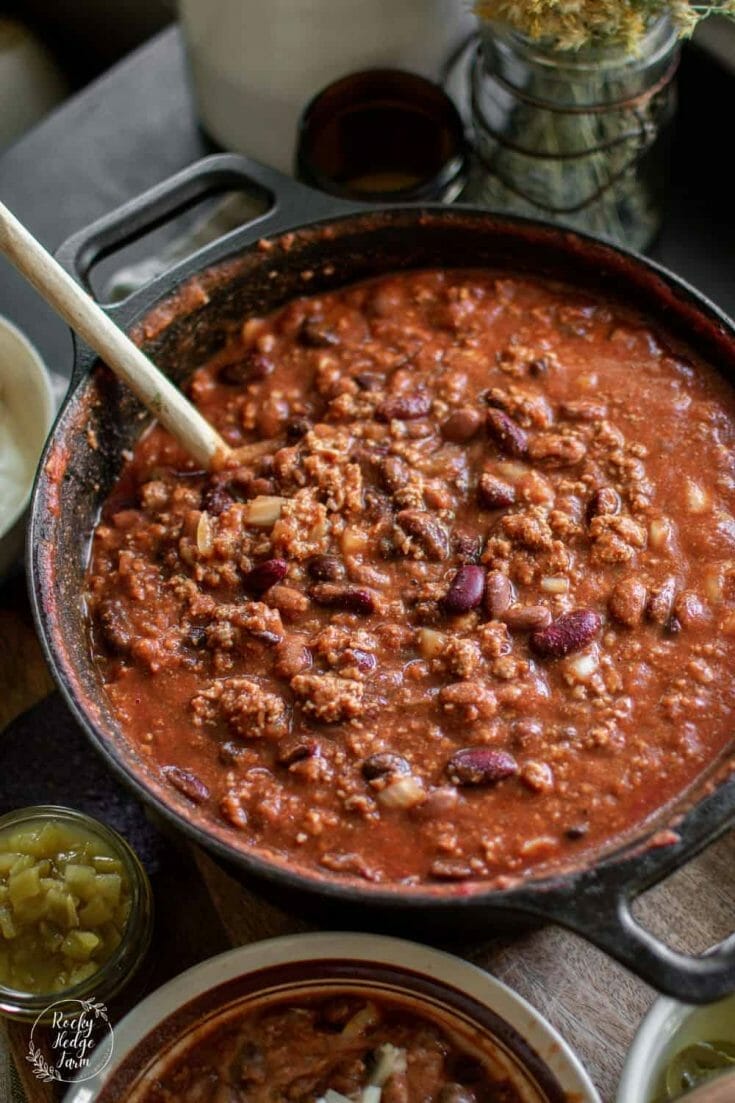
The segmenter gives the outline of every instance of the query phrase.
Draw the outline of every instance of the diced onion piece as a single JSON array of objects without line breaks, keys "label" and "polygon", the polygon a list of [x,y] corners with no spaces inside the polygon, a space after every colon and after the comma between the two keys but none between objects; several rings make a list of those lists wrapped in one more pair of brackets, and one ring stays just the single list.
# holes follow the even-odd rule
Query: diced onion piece
[{"label": "diced onion piece", "polygon": [[341,542],[344,555],[349,556],[364,552],[369,542],[369,533],[363,530],[355,527],[347,527],[344,531]]},{"label": "diced onion piece", "polygon": [[423,658],[428,659],[437,657],[442,651],[446,642],[446,636],[442,633],[430,628],[420,628],[417,635],[418,648]]},{"label": "diced onion piece", "polygon": [[585,682],[594,675],[598,668],[598,655],[594,650],[577,656],[569,660],[566,666],[566,673],[573,680],[579,682]]},{"label": "diced onion piece", "polygon": [[332,1089],[328,1089],[323,1096],[318,1099],[316,1103],[354,1103],[354,1101],[344,1095],[343,1094]]},{"label": "diced onion piece", "polygon": [[710,505],[710,498],[708,492],[699,484],[689,479],[686,489],[686,501],[689,511],[693,513],[701,513],[706,511]]},{"label": "diced onion piece", "polygon": [[386,808],[408,809],[422,803],[426,798],[426,793],[420,781],[410,775],[399,778],[377,794],[377,801]]},{"label": "diced onion piece", "polygon": [[649,546],[657,550],[661,550],[665,548],[670,544],[673,532],[673,527],[669,518],[656,518],[651,521],[649,527]]},{"label": "diced onion piece", "polygon": [[269,528],[273,526],[280,517],[285,499],[278,496],[259,495],[246,504],[242,514],[244,522],[255,527]]},{"label": "diced onion piece", "polygon": [[712,602],[718,602],[722,600],[724,596],[724,573],[721,567],[717,566],[712,566],[704,573],[704,588],[707,598]]},{"label": "diced onion piece", "polygon": [[566,577],[560,576],[552,576],[541,579],[541,589],[548,593],[557,594],[562,594],[567,592],[569,588],[569,581]]},{"label": "diced onion piece", "polygon": [[212,527],[209,515],[206,511],[202,511],[197,525],[196,536],[196,541],[198,550],[202,555],[207,556],[211,555],[213,548],[213,536]]},{"label": "diced onion piece", "polygon": [[407,1066],[405,1050],[388,1043],[383,1043],[375,1050],[376,1064],[370,1078],[370,1085],[383,1086],[392,1075],[405,1072]]},{"label": "diced onion piece", "polygon": [[517,482],[527,474],[529,469],[526,465],[517,462],[509,461],[502,461],[496,464],[496,473],[512,484]]},{"label": "diced onion piece", "polygon": [[381,1087],[371,1084],[364,1088],[361,1093],[360,1099],[360,1103],[380,1103],[382,1092]]}]

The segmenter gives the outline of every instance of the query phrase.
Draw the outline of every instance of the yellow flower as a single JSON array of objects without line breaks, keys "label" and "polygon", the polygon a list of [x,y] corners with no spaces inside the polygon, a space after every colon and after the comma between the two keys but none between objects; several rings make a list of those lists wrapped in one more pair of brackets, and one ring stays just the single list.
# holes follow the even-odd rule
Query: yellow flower
[{"label": "yellow flower", "polygon": [[687,0],[475,0],[475,9],[480,18],[504,23],[534,39],[545,39],[558,49],[577,49],[584,45],[607,44],[622,44],[634,52],[652,21],[668,14],[683,36],[690,34],[701,17],[717,13],[735,15],[735,0],[705,5],[690,4]]}]

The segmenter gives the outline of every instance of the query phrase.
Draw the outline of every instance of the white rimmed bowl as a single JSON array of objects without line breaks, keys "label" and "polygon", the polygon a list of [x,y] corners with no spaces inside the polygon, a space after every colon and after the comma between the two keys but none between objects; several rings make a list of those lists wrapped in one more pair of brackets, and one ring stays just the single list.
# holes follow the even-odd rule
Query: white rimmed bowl
[{"label": "white rimmed bowl", "polygon": [[[217,956],[185,972],[148,997],[115,1027],[112,1055],[100,1072],[71,1086],[64,1103],[120,1103],[135,1096],[135,1091],[155,1068],[165,1067],[168,1055],[186,1048],[223,1012],[272,999],[297,1002],[300,994],[318,995],[350,990],[392,997],[472,1041],[473,1048],[489,1053],[528,1103],[600,1103],[599,1096],[576,1056],[551,1026],[528,1003],[502,983],[476,967],[446,953],[403,940],[365,934],[327,933],[289,936],[254,944]],[[109,1056],[101,1053],[100,1064]]]},{"label": "white rimmed bowl", "polygon": [[[25,517],[37,463],[54,417],[54,400],[49,375],[37,351],[19,330],[5,318],[0,316],[0,473],[0,578],[8,572],[23,552]],[[20,451],[12,465],[7,461],[8,435]]]},{"label": "white rimmed bowl", "polygon": [[695,1042],[722,1040],[735,1041],[735,994],[704,1006],[695,1006],[667,998],[658,998],[642,1021],[626,1059],[616,1098],[616,1103],[651,1103],[659,1097],[664,1071],[670,1060],[677,1052]]}]

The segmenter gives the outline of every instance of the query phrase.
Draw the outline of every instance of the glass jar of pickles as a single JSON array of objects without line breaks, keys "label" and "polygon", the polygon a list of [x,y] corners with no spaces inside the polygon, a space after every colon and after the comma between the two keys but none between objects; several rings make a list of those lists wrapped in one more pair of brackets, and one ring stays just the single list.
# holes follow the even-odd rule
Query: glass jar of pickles
[{"label": "glass jar of pickles", "polygon": [[29,807],[0,818],[0,1013],[35,1020],[62,994],[65,999],[84,999],[92,996],[105,1003],[131,978],[147,953],[152,929],[152,897],[148,878],[137,857],[122,837],[101,823],[71,809],[54,806]]}]

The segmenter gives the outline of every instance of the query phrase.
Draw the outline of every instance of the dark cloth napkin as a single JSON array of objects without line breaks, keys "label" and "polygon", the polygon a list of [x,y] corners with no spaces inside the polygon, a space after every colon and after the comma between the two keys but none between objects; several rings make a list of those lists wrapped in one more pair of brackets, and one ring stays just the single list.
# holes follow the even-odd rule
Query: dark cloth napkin
[{"label": "dark cloth napkin", "polygon": [[143,806],[115,777],[88,741],[58,693],[53,693],[14,721],[0,736],[0,815],[27,806],[41,804],[59,804],[74,808],[102,821],[125,837],[141,859],[150,875],[158,871],[165,844],[162,837],[146,816]]}]

